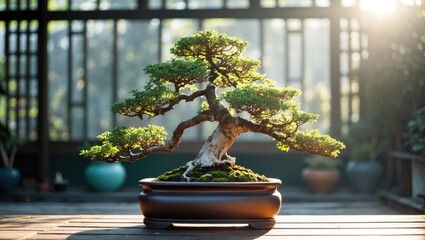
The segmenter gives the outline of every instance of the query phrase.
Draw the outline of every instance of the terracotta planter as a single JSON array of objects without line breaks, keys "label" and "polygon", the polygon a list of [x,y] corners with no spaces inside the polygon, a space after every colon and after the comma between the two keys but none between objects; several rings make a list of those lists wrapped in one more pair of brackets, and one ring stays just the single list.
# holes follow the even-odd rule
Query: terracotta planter
[{"label": "terracotta planter", "polygon": [[319,169],[305,168],[302,172],[302,176],[304,180],[312,193],[323,194],[328,193],[332,191],[336,185],[340,177],[340,172],[336,169]]},{"label": "terracotta planter", "polygon": [[202,223],[225,224],[247,224],[256,229],[268,229],[273,228],[275,221],[274,217],[278,214],[281,206],[281,194],[277,191],[277,187],[281,185],[281,181],[277,179],[269,179],[269,182],[243,182],[223,183],[211,182],[207,183],[197,182],[154,182],[152,178],[139,180],[139,184],[143,189],[139,197],[139,205],[144,217],[144,222],[147,228],[154,229],[163,229],[168,227],[175,223]]}]

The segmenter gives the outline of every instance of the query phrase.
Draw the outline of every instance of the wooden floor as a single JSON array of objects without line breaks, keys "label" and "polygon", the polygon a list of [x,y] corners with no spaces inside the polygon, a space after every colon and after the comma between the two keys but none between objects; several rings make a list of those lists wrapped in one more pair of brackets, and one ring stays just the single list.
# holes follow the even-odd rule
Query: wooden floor
[{"label": "wooden floor", "polygon": [[[42,196],[27,194],[13,196],[13,199],[26,201],[16,201],[0,202],[0,239],[19,239],[38,240],[61,239],[81,240],[86,239],[94,240],[173,239],[238,239],[329,240],[350,240],[354,239],[367,240],[425,240],[425,215],[408,215],[395,211],[384,204],[375,196],[362,196],[348,192],[337,192],[324,196],[313,196],[307,192],[293,191],[285,191],[284,201],[274,229],[270,230],[254,230],[244,226],[216,226],[200,225],[178,226],[165,230],[148,230],[143,224],[143,217],[140,213],[137,202],[137,194],[131,193],[126,197],[125,193],[110,195],[99,193],[69,192],[63,195],[48,194]],[[93,200],[106,199],[113,202],[94,202]],[[45,201],[30,201],[36,199]]]},{"label": "wooden floor", "polygon": [[387,240],[391,239],[398,240],[425,240],[425,216],[421,215],[327,215],[323,216],[317,215],[279,215],[274,230],[252,230],[247,227],[223,226],[218,227],[206,226],[178,226],[165,230],[147,230],[143,224],[143,217],[139,215],[3,215],[0,219],[0,239],[37,239],[41,240],[68,239],[78,240],[87,239],[101,239],[105,240],[114,239],[122,240],[145,239],[277,239],[299,240],[320,239],[332,240],[337,238],[346,240],[357,239],[367,240],[382,239]]}]

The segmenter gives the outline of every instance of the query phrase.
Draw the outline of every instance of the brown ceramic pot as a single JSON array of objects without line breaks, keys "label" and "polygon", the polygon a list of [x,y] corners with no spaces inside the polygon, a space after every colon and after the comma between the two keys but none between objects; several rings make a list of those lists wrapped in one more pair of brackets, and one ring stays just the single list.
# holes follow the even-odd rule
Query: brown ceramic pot
[{"label": "brown ceramic pot", "polygon": [[139,205],[144,217],[144,222],[147,228],[154,229],[163,229],[168,227],[175,223],[202,223],[225,224],[247,224],[252,227],[258,229],[268,229],[273,228],[275,221],[274,217],[278,214],[281,206],[281,194],[277,191],[277,187],[282,184],[279,179],[269,179],[269,182],[200,182],[154,182],[151,178],[139,180],[139,184],[143,189],[139,197]]},{"label": "brown ceramic pot", "polygon": [[336,169],[320,169],[304,168],[302,172],[302,176],[304,180],[312,193],[323,194],[331,192],[334,188],[338,181],[340,177],[340,172]]}]

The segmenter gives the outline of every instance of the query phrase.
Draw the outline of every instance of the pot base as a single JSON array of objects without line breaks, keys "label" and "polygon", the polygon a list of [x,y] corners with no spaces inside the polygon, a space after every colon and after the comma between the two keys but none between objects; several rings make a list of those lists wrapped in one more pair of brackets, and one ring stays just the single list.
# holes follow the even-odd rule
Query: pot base
[{"label": "pot base", "polygon": [[234,225],[238,224],[246,224],[250,227],[254,229],[261,230],[268,230],[273,228],[276,222],[275,218],[269,219],[222,219],[223,220],[217,219],[210,219],[212,220],[204,219],[192,219],[194,220],[188,219],[165,219],[145,218],[144,223],[148,229],[152,229],[157,230],[166,229],[170,227],[174,224],[212,224],[216,225],[225,224],[230,224]]},{"label": "pot base", "polygon": [[139,204],[141,211],[145,218],[144,222],[148,229],[164,229],[169,227],[173,224],[244,224],[256,229],[272,229],[275,223],[275,217],[279,212],[281,206],[282,200],[281,194],[277,191],[277,187],[282,184],[280,180],[269,178],[269,182],[158,182],[151,179],[144,179],[139,181],[139,184],[143,189],[139,196]]}]

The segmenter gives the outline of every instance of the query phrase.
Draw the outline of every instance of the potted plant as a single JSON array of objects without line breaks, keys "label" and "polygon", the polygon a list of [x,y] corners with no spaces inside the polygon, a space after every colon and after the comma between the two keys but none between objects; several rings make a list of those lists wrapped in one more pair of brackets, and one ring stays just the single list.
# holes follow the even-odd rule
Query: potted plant
[{"label": "potted plant", "polygon": [[[84,174],[86,182],[91,190],[95,192],[113,192],[119,190],[124,184],[126,177],[127,173],[124,167],[121,162],[109,163],[102,161],[98,161],[97,159],[93,159],[88,165],[85,169]],[[89,143],[84,142],[82,149],[82,151],[89,149],[90,147]]]},{"label": "potted plant", "polygon": [[16,168],[14,168],[14,162],[17,150],[24,142],[24,140],[18,137],[13,135],[10,130],[6,124],[0,123],[0,153],[3,165],[3,168],[0,168],[0,192],[9,192],[15,189],[19,183],[21,178],[20,171]]},{"label": "potted plant", "polygon": [[412,117],[408,122],[406,127],[408,135],[408,137],[404,143],[410,153],[406,157],[411,159],[411,172],[412,196],[415,197],[425,193],[425,106],[417,110]]},{"label": "potted plant", "polygon": [[387,144],[379,135],[379,131],[371,121],[376,118],[369,114],[369,118],[363,119],[356,123],[351,125],[349,134],[350,138],[350,143],[351,157],[346,168],[347,176],[351,184],[356,191],[360,193],[367,194],[374,192],[378,186],[383,174],[383,169],[380,163],[377,161],[379,153],[383,152]]},{"label": "potted plant", "polygon": [[152,125],[143,128],[127,127],[118,127],[99,136],[101,143],[81,152],[83,157],[111,162],[132,162],[156,153],[169,153],[176,149],[185,130],[205,122],[217,122],[217,126],[194,159],[190,161],[184,166],[166,173],[154,179],[142,179],[138,184],[144,189],[138,200],[147,228],[165,228],[174,223],[246,223],[255,228],[272,228],[275,222],[274,217],[279,211],[282,196],[275,190],[282,182],[277,179],[270,179],[235,164],[236,160],[227,153],[239,135],[250,132],[265,134],[275,140],[279,149],[286,151],[290,149],[333,157],[338,155],[344,144],[315,130],[305,131],[299,130],[303,124],[317,119],[318,115],[301,111],[300,106],[294,99],[302,93],[298,89],[286,87],[279,87],[256,70],[261,63],[253,58],[241,56],[247,45],[245,41],[212,31],[201,31],[195,35],[182,38],[173,45],[171,52],[175,58],[165,62],[146,66],[145,71],[149,78],[143,90],[131,90],[131,97],[114,105],[111,110],[128,117],[151,118],[166,114],[179,104],[196,100],[203,100],[199,112],[179,123],[168,140],[164,127]]},{"label": "potted plant", "polygon": [[323,194],[331,192],[334,188],[340,178],[340,174],[338,168],[337,168],[340,164],[339,160],[319,155],[314,155],[306,158],[305,161],[307,165],[302,171],[302,177],[305,182],[309,188],[311,192],[319,194]]},{"label": "potted plant", "polygon": [[421,156],[425,156],[425,107],[418,109],[416,113],[414,113],[414,116],[408,121],[407,126],[408,138],[405,142],[404,144],[408,147],[409,151],[413,154]]}]

